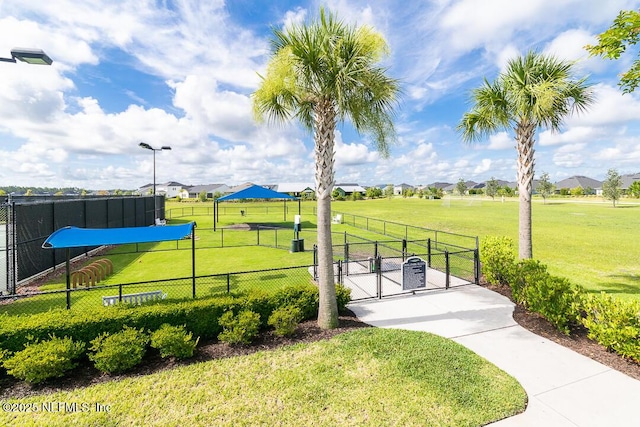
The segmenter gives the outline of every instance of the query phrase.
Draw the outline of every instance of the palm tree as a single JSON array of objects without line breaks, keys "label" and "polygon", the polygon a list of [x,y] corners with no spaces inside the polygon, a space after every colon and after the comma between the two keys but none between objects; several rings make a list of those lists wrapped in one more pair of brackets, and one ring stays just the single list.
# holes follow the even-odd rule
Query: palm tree
[{"label": "palm tree", "polygon": [[253,106],[256,119],[261,120],[265,117],[274,122],[284,122],[295,118],[314,135],[315,171],[317,203],[318,267],[320,302],[318,321],[319,326],[326,329],[336,327],[338,320],[334,278],[331,233],[331,196],[334,184],[334,134],[337,122],[348,118],[358,132],[370,134],[383,156],[388,156],[388,145],[396,136],[391,118],[399,89],[397,80],[385,76],[386,69],[376,64],[388,51],[387,44],[381,35],[368,26],[349,26],[336,19],[335,15],[320,8],[320,18],[306,25],[295,25],[283,30],[273,29],[272,50],[266,73],[253,96]]},{"label": "palm tree", "polygon": [[469,112],[465,113],[457,128],[466,142],[482,139],[499,130],[514,130],[518,156],[517,163],[517,176],[519,196],[519,258],[532,258],[531,209],[532,182],[534,175],[534,142],[535,133],[538,128],[547,128],[558,132],[565,118],[575,112],[584,112],[594,100],[590,87],[584,78],[575,80],[572,75],[573,63],[560,60],[552,56],[531,52],[509,61],[506,69],[491,83],[485,79],[483,86],[474,90],[471,97],[473,104]]}]

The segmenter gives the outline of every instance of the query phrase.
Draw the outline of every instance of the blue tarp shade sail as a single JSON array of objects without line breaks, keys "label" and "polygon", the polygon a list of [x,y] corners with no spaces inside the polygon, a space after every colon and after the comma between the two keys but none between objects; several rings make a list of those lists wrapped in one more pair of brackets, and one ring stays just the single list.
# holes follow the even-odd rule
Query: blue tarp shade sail
[{"label": "blue tarp shade sail", "polygon": [[82,247],[136,243],[141,243],[167,241],[179,240],[190,235],[195,225],[195,221],[187,224],[172,226],[130,227],[120,228],[96,229],[81,228],[69,226],[57,230],[46,239],[42,246],[44,248],[50,248],[57,249],[61,248]]},{"label": "blue tarp shade sail", "polygon": [[240,199],[291,199],[296,200],[297,198],[293,196],[289,195],[285,193],[280,193],[258,185],[253,185],[243,190],[218,198],[217,201],[224,201]]}]

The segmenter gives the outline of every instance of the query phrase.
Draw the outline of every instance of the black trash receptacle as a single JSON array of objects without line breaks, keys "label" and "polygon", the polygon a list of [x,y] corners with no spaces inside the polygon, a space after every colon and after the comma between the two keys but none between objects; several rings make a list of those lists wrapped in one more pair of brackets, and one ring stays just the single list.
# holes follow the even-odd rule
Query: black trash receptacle
[{"label": "black trash receptacle", "polygon": [[292,239],[291,244],[291,248],[290,252],[304,252],[304,239]]}]

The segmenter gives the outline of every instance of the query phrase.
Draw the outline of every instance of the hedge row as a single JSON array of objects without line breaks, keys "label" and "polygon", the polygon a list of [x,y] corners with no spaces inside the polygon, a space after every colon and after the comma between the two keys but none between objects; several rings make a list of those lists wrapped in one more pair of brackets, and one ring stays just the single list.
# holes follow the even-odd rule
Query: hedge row
[{"label": "hedge row", "polygon": [[[163,324],[184,325],[193,335],[204,339],[215,338],[223,330],[218,321],[221,315],[230,310],[236,313],[242,310],[250,310],[260,314],[261,328],[266,328],[269,316],[276,308],[288,305],[298,307],[306,320],[317,317],[318,307],[318,290],[316,286],[304,284],[284,288],[273,295],[260,292],[190,300],[179,302],[161,301],[141,306],[120,305],[98,308],[85,311],[71,311],[60,309],[33,315],[10,316],[5,314],[0,317],[0,348],[14,352],[22,350],[28,342],[47,340],[50,336],[69,337],[76,341],[88,343],[103,333],[114,333],[120,331],[126,326],[133,328],[148,330],[158,330]],[[336,285],[339,311],[343,311],[350,298],[350,290],[342,286]]]},{"label": "hedge row", "polygon": [[587,328],[589,338],[593,339],[608,349],[616,352],[622,356],[640,362],[640,303],[635,301],[627,301],[612,297],[604,292],[598,295],[586,294],[583,288],[570,282],[565,278],[554,276],[547,272],[547,267],[536,260],[526,260],[516,261],[513,241],[506,237],[486,237],[481,244],[481,257],[483,261],[483,271],[486,281],[492,284],[507,284],[511,287],[513,299],[531,311],[539,313],[563,333],[570,334],[574,327],[581,324]]}]

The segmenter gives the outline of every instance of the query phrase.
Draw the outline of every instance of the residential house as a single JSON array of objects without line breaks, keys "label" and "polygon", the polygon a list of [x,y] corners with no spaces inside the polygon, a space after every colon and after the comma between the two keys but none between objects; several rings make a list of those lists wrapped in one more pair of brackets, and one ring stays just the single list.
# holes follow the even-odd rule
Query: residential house
[{"label": "residential house", "polygon": [[557,182],[555,185],[556,189],[556,193],[561,193],[562,190],[569,190],[576,188],[581,188],[585,190],[585,194],[593,190],[592,194],[596,194],[596,189],[601,189],[602,185],[602,182],[585,176],[573,176]]},{"label": "residential house", "polygon": [[315,188],[314,184],[306,183],[280,183],[275,186],[274,190],[281,193],[285,193],[293,196],[298,197],[312,196],[315,192]]},{"label": "residential house", "polygon": [[363,197],[366,193],[366,189],[358,184],[350,183],[343,183],[339,184],[334,184],[334,191],[337,191],[342,197],[346,197],[351,195],[356,192],[360,193]]},{"label": "residential house", "polygon": [[414,187],[408,184],[404,183],[397,185],[394,186],[394,195],[401,195],[407,190],[414,190]]},{"label": "residential house", "polygon": [[186,188],[187,192],[187,197],[181,197],[184,198],[192,198],[197,199],[202,192],[206,192],[206,197],[209,199],[213,199],[215,194],[219,193],[223,195],[231,192],[231,189],[227,185],[223,184],[208,184],[204,185],[199,185],[191,186]]}]

